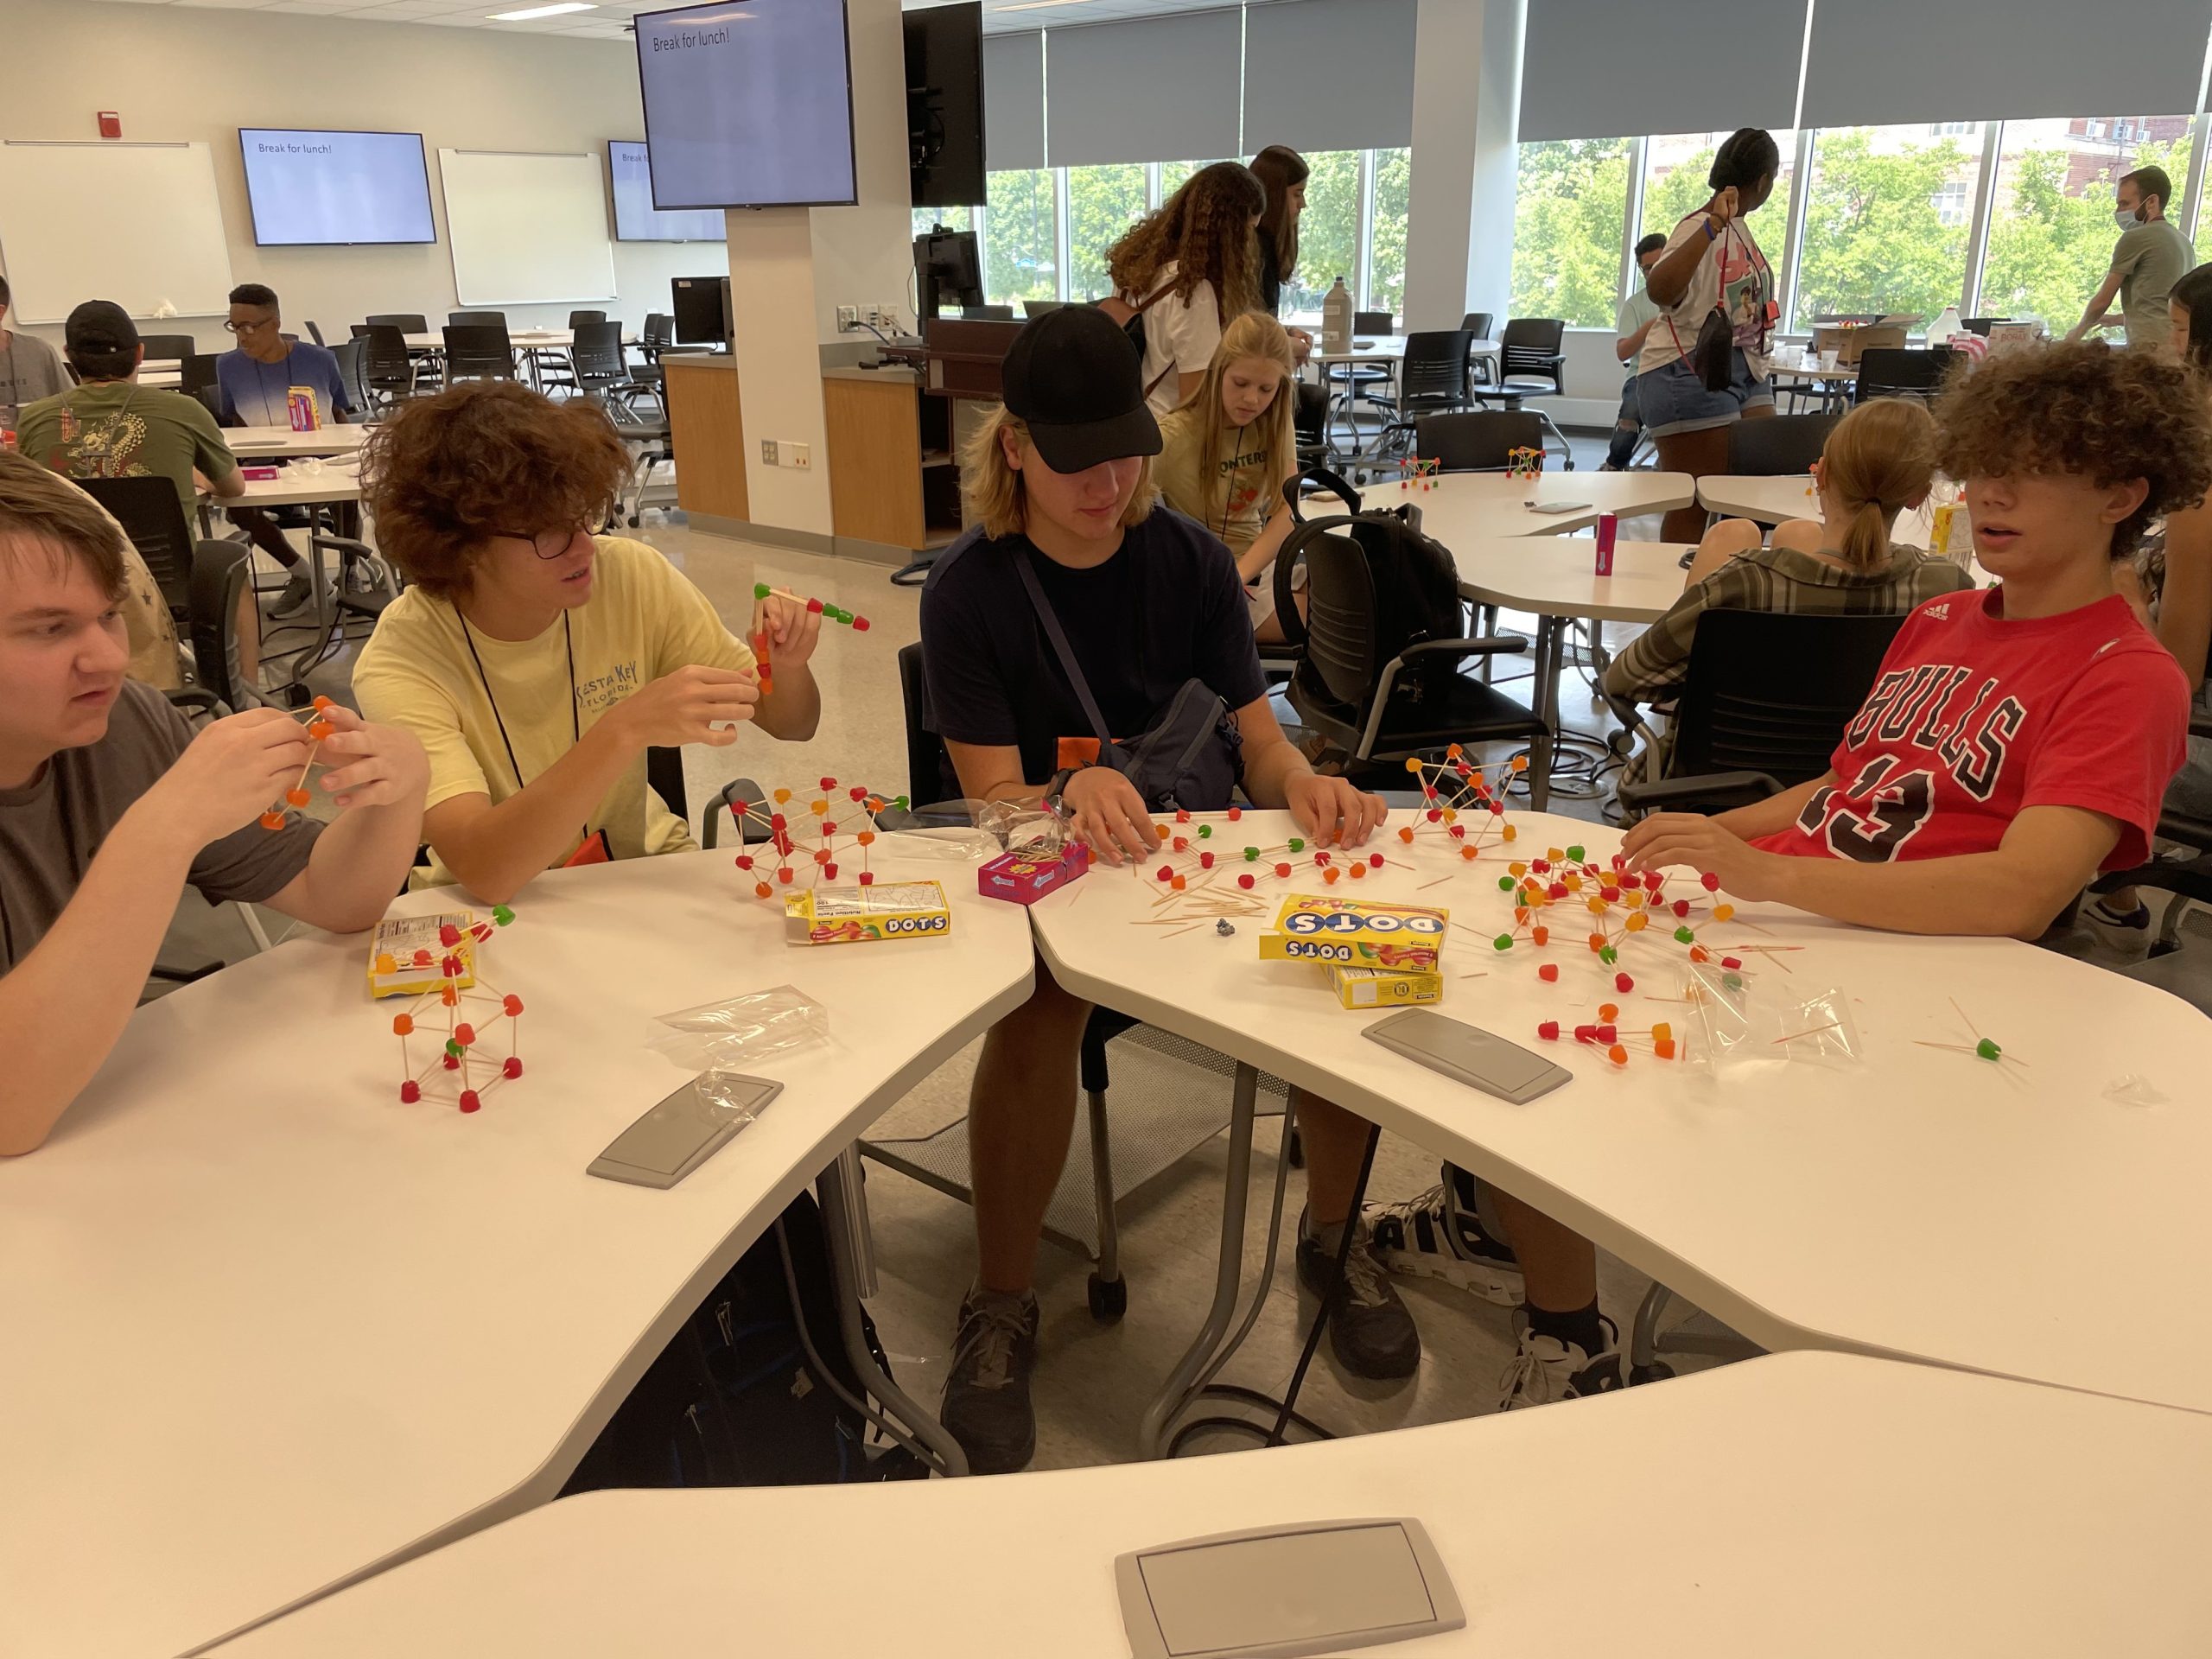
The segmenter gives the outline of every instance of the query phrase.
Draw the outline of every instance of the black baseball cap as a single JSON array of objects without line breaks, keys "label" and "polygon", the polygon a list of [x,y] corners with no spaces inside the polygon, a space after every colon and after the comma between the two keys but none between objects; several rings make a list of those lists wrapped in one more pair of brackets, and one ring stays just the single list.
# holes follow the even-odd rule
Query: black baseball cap
[{"label": "black baseball cap", "polygon": [[1027,321],[1001,363],[1004,407],[1026,423],[1036,448],[1046,465],[1058,473],[1081,472],[1107,461],[1160,454],[1163,445],[1158,426],[1146,402],[1139,353],[1120,324],[1092,304],[1065,306]]},{"label": "black baseball cap", "polygon": [[79,304],[69,315],[65,326],[65,349],[90,355],[132,352],[140,345],[140,336],[133,321],[123,308],[112,302],[93,300]]}]

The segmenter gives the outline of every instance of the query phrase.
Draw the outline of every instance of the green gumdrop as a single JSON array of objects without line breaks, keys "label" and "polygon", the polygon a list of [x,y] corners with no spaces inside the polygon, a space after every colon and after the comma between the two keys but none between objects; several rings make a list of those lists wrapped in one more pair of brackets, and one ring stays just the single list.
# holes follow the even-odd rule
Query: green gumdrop
[{"label": "green gumdrop", "polygon": [[1602,963],[1610,966],[1615,964],[1619,957],[1617,947],[1608,945],[1601,948],[1598,954]]},{"label": "green gumdrop", "polygon": [[1586,858],[1586,849],[1580,844],[1568,846],[1565,850],[1568,859],[1579,862],[1583,861]]},{"label": "green gumdrop", "polygon": [[770,585],[765,582],[756,582],[754,588],[754,594],[756,601],[764,599],[769,596],[772,590]]},{"label": "green gumdrop", "polygon": [[1514,878],[1509,875],[1499,878],[1498,886],[1500,891],[1510,893],[1514,890],[1516,884]]},{"label": "green gumdrop", "polygon": [[894,798],[893,804],[897,810],[902,811],[909,810],[910,805],[909,797],[903,794]]},{"label": "green gumdrop", "polygon": [[1723,988],[1731,991],[1740,991],[1744,986],[1744,981],[1739,974],[1730,972],[1724,975],[1722,978]]},{"label": "green gumdrop", "polygon": [[1686,925],[1681,925],[1675,931],[1674,937],[1676,941],[1686,944],[1693,943],[1695,936],[1694,931]]},{"label": "green gumdrop", "polygon": [[504,905],[495,905],[493,912],[493,920],[496,925],[504,926],[511,924],[514,920],[515,912],[509,907]]},{"label": "green gumdrop", "polygon": [[2001,1052],[1999,1046],[1993,1040],[1985,1038],[1978,1040],[1975,1052],[1979,1057],[1987,1060],[1994,1061],[1999,1058]]},{"label": "green gumdrop", "polygon": [[1294,854],[1303,852],[1306,844],[1303,838],[1293,836],[1287,842],[1288,850]]},{"label": "green gumdrop", "polygon": [[463,1046],[457,1039],[448,1039],[444,1046],[446,1053],[455,1058],[461,1057],[463,1052]]},{"label": "green gumdrop", "polygon": [[1248,846],[1243,852],[1243,859],[1249,862],[1256,861],[1259,856],[1259,850],[1256,847]]},{"label": "green gumdrop", "polygon": [[1493,941],[1494,948],[1500,952],[1510,950],[1514,943],[1510,933],[1501,933]]},{"label": "green gumdrop", "polygon": [[1210,838],[1212,833],[1212,826],[1209,824],[1199,824],[1197,833],[1199,838]]}]

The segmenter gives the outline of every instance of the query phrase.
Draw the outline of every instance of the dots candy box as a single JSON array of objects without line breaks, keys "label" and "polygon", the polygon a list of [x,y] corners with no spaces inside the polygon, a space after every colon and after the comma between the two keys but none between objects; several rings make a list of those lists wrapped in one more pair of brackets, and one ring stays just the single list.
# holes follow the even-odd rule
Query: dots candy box
[{"label": "dots candy box", "polygon": [[[470,932],[479,920],[473,912],[462,911],[408,918],[388,918],[378,924],[373,935],[369,960],[368,978],[372,1000],[399,995],[420,995],[437,989],[445,982],[440,970],[444,957],[458,957],[463,971],[453,981],[457,989],[468,989],[475,984],[473,973],[477,943]],[[456,944],[448,948],[441,943],[441,931],[450,925],[461,935]],[[378,972],[380,963],[388,958],[394,965],[391,972]],[[415,958],[426,952],[429,960],[419,962]]]},{"label": "dots candy box", "polygon": [[1090,862],[1090,848],[1080,842],[1071,842],[1055,856],[1025,851],[1008,851],[981,865],[978,873],[978,890],[982,896],[1026,906],[1087,872]]},{"label": "dots candy box", "polygon": [[1353,1010],[1388,1007],[1401,1007],[1440,1001],[1444,991],[1441,974],[1406,969],[1391,969],[1331,964],[1327,969],[1332,987],[1344,1008]]},{"label": "dots candy box", "polygon": [[946,935],[950,930],[950,912],[941,884],[931,880],[866,887],[818,887],[785,899],[785,942],[798,944],[836,944]]},{"label": "dots candy box", "polygon": [[1363,967],[1434,974],[1449,925],[1446,909],[1294,893],[1287,898],[1274,919],[1274,931],[1260,935],[1260,959],[1313,962],[1325,966]]}]

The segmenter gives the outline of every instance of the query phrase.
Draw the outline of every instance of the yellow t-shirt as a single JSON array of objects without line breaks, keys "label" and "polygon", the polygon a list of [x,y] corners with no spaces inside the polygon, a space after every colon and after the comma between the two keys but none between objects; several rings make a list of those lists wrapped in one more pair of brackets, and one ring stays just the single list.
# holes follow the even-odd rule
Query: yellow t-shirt
[{"label": "yellow t-shirt", "polygon": [[1217,475],[1206,488],[1198,477],[1205,429],[1196,410],[1185,408],[1173,411],[1159,421],[1164,448],[1154,464],[1154,475],[1169,505],[1205,526],[1239,556],[1257,539],[1279,503],[1281,480],[1268,479],[1266,444],[1247,429],[1224,425],[1221,429]]},{"label": "yellow t-shirt", "polygon": [[[598,537],[594,592],[586,604],[564,614],[574,645],[574,693],[571,696],[569,642],[559,618],[535,639],[509,643],[464,627],[453,605],[411,587],[385,611],[354,671],[353,687],[365,719],[404,727],[423,741],[431,767],[426,808],[475,792],[498,804],[543,774],[611,709],[645,685],[688,664],[749,671],[753,653],[726,628],[710,602],[654,548],[632,539]],[[578,830],[563,861],[588,833],[603,830],[616,859],[690,848],[686,827],[648,790],[641,752]],[[417,886],[440,885],[454,880],[435,857],[429,872],[417,872]],[[472,639],[483,664],[481,678],[468,646]]]}]

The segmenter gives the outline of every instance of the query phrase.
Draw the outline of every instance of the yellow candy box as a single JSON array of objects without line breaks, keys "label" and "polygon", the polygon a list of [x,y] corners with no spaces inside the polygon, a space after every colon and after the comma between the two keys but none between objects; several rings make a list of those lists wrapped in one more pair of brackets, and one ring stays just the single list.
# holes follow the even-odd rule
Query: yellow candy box
[{"label": "yellow candy box", "polygon": [[944,936],[950,929],[950,912],[940,882],[918,881],[868,887],[849,886],[819,887],[791,896],[785,900],[786,942],[799,944],[830,944]]},{"label": "yellow candy box", "polygon": [[1433,974],[1448,928],[1448,911],[1437,907],[1390,904],[1332,896],[1294,893],[1287,898],[1274,919],[1274,931],[1260,935],[1260,959],[1313,962],[1326,966],[1361,967]]},{"label": "yellow candy box", "polygon": [[[367,975],[372,1000],[399,995],[419,995],[444,984],[441,966],[443,957],[458,957],[464,969],[453,982],[458,989],[472,988],[477,944],[470,931],[479,919],[473,912],[464,911],[407,918],[388,918],[378,924],[372,943]],[[449,948],[440,943],[442,927],[454,926],[461,937]],[[416,960],[425,951],[429,960]]]},{"label": "yellow candy box", "polygon": [[1350,1010],[1408,1006],[1440,1001],[1444,983],[1440,973],[1403,969],[1331,965],[1326,971],[1342,1007]]}]

